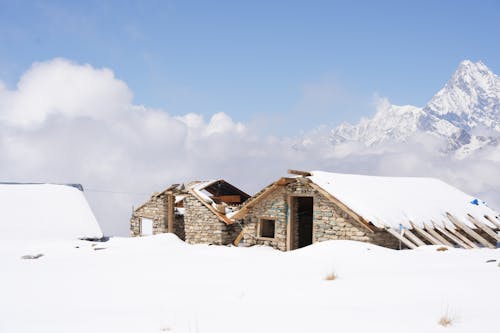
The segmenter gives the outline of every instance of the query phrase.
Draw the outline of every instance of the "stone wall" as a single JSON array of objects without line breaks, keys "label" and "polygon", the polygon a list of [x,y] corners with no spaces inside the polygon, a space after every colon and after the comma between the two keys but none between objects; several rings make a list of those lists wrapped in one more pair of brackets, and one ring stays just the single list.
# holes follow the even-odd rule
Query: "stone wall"
[{"label": "stone wall", "polygon": [[[168,213],[168,199],[166,194],[159,195],[153,195],[148,201],[133,212],[130,222],[130,231],[132,237],[139,236],[141,235],[140,227],[142,218],[147,218],[153,220],[153,234],[167,233],[168,231],[167,217]],[[174,232],[180,239],[185,240],[184,220],[184,216],[176,214],[174,220]]]},{"label": "stone wall", "polygon": [[208,244],[225,245],[229,244],[234,240],[241,230],[238,224],[229,225],[219,219],[215,214],[196,198],[190,194],[186,196],[184,203],[185,209],[184,219],[186,238],[186,243],[197,244]]},{"label": "stone wall", "polygon": [[167,200],[166,195],[162,195],[158,196],[153,196],[143,205],[134,211],[132,215],[131,222],[131,236],[140,236],[141,234],[140,226],[142,218],[147,218],[153,220],[153,234],[155,234],[167,232],[167,222],[166,218]]},{"label": "stone wall", "polygon": [[[399,248],[399,242],[391,235],[383,230],[372,232],[355,220],[323,195],[310,186],[307,179],[297,178],[294,182],[280,187],[250,209],[244,220],[245,233],[243,237],[245,244],[252,245],[258,244],[271,246],[277,249],[285,251],[287,239],[287,226],[288,214],[297,215],[295,209],[289,210],[288,199],[291,196],[313,197],[313,243],[328,240],[353,240],[367,242],[391,248]],[[259,238],[257,232],[259,219],[275,219],[275,239]],[[298,247],[298,237],[294,237],[294,248]],[[298,234],[298,223],[295,223],[294,234]]]}]

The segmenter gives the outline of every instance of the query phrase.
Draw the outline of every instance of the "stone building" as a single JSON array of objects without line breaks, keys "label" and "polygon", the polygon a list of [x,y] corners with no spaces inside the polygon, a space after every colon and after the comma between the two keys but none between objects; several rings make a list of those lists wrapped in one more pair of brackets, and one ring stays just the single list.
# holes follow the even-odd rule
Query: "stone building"
[{"label": "stone building", "polygon": [[366,242],[394,249],[413,248],[424,245],[442,245],[466,248],[490,247],[495,248],[500,241],[500,216],[483,202],[437,179],[409,177],[381,177],[341,174],[318,171],[307,172],[288,170],[294,176],[281,178],[266,187],[252,197],[223,180],[209,181],[197,181],[184,185],[175,184],[156,194],[133,212],[130,225],[132,236],[142,236],[170,232],[189,243],[247,245],[267,245],[283,251],[293,250],[318,242],[330,240],[350,240]]},{"label": "stone building", "polygon": [[194,181],[186,185],[182,184],[173,184],[162,192],[153,194],[149,200],[134,210],[130,222],[131,236],[144,236],[170,232],[174,233],[181,239],[193,244],[198,243],[223,245],[230,244],[241,231],[240,225],[228,217],[242,205],[250,196],[224,180],[216,180],[214,181]]},{"label": "stone building", "polygon": [[242,242],[247,246],[256,245],[267,245],[283,251],[293,250],[317,242],[329,240],[350,240],[366,242],[395,249],[402,248],[414,248],[421,245],[438,244],[468,248],[485,246],[493,247],[499,239],[495,233],[500,226],[498,214],[477,200],[437,179],[425,178],[379,177],[338,174],[318,171],[308,172],[289,170],[295,177],[281,178],[268,186],[248,200],[232,217],[243,225],[243,229],[236,239],[235,244]]}]

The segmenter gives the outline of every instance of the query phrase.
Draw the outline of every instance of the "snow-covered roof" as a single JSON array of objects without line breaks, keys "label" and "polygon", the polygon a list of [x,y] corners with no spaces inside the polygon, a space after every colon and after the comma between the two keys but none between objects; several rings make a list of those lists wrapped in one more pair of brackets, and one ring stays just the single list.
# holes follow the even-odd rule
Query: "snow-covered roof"
[{"label": "snow-covered roof", "polygon": [[53,239],[101,238],[103,235],[98,223],[87,202],[82,191],[70,185],[42,184],[5,184],[0,184],[0,224],[1,228],[0,239],[12,240]]},{"label": "snow-covered roof", "polygon": [[432,178],[402,177],[383,177],[333,173],[321,171],[312,171],[308,178],[365,219],[378,227],[390,226],[397,229],[401,225],[411,228],[410,221],[419,226],[432,221],[440,224],[448,219],[445,214],[449,213],[473,228],[473,224],[468,221],[467,216],[469,214],[486,224],[491,225],[483,216],[488,215],[492,217],[499,215],[481,201],[451,186],[440,180]]}]

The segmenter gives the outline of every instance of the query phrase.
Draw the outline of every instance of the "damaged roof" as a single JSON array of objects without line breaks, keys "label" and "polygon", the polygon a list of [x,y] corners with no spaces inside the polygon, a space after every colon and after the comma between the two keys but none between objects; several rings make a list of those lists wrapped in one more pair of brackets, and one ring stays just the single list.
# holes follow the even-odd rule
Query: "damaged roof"
[{"label": "damaged roof", "polygon": [[240,219],[246,215],[248,209],[281,186],[296,181],[305,181],[357,220],[370,229],[374,226],[380,228],[390,227],[396,229],[403,227],[411,229],[412,224],[422,227],[426,223],[433,223],[443,224],[451,215],[471,227],[475,227],[469,220],[471,216],[487,225],[494,227],[491,218],[498,220],[498,213],[486,205],[486,203],[455,188],[438,179],[415,177],[385,177],[334,173],[322,171],[306,171],[288,170],[291,174],[298,175],[293,178],[281,178],[263,189],[244,204],[240,211],[234,214],[233,219]]}]

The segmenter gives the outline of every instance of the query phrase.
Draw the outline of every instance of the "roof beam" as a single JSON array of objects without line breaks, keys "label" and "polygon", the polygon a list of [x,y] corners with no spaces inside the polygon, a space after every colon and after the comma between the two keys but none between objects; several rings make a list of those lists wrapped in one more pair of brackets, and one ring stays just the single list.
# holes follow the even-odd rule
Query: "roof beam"
[{"label": "roof beam", "polygon": [[222,221],[229,225],[234,223],[233,221],[223,214],[219,212],[210,204],[209,204],[198,195],[195,190],[191,189],[188,191],[196,198],[212,212]]},{"label": "roof beam", "polygon": [[401,235],[390,227],[386,226],[386,228],[385,230],[391,234],[393,236],[399,240],[404,244],[411,249],[413,249],[417,248],[417,245],[416,245],[406,238]]},{"label": "roof beam", "polygon": [[407,236],[410,239],[419,246],[425,246],[426,244],[419,238],[408,229],[403,229],[403,235]]},{"label": "roof beam", "polygon": [[464,235],[460,233],[454,224],[451,226],[445,223],[445,229],[449,231],[449,232],[453,234],[464,242],[470,246],[470,248],[479,248],[476,244]]},{"label": "roof beam", "polygon": [[427,232],[435,238],[441,242],[441,244],[448,246],[452,246],[453,247],[454,245],[448,241],[437,232],[431,227],[424,223],[424,227]]},{"label": "roof beam", "polygon": [[435,245],[442,245],[442,242],[441,242],[425,231],[421,228],[416,225],[412,222],[410,220],[410,224],[413,228],[415,230],[432,244]]},{"label": "roof beam", "polygon": [[500,230],[500,222],[488,215],[483,216],[490,222],[496,226],[498,230],[499,228]]},{"label": "roof beam", "polygon": [[441,228],[440,226],[433,222],[434,228],[450,239],[452,240],[461,247],[465,249],[469,249],[473,248],[473,247],[466,243],[456,236],[455,235],[455,234],[450,232],[444,228]]},{"label": "roof beam", "polygon": [[467,218],[474,224],[479,228],[481,229],[498,242],[500,242],[500,237],[498,234],[485,224],[473,217],[472,215],[468,214]]},{"label": "roof beam", "polygon": [[484,246],[494,249],[497,247],[495,246],[494,246],[489,242],[461,221],[449,213],[447,213],[447,216],[450,221],[456,226],[457,226],[465,232]]},{"label": "roof beam", "polygon": [[292,174],[297,175],[304,177],[312,176],[312,174],[310,172],[297,170],[292,169],[288,169],[287,172],[288,174]]}]

